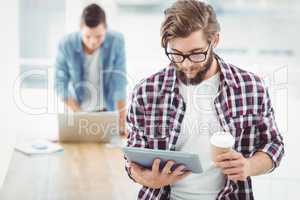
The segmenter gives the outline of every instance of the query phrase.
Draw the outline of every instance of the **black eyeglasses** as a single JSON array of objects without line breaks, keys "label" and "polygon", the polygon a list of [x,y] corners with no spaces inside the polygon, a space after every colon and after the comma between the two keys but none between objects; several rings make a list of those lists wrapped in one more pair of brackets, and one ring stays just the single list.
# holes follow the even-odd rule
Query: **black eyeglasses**
[{"label": "black eyeglasses", "polygon": [[209,43],[207,50],[204,52],[202,52],[187,54],[173,53],[167,52],[167,49],[165,49],[165,52],[170,61],[176,63],[180,63],[184,62],[184,61],[187,57],[191,62],[198,63],[202,62],[206,60],[206,57],[208,53],[211,43]]}]

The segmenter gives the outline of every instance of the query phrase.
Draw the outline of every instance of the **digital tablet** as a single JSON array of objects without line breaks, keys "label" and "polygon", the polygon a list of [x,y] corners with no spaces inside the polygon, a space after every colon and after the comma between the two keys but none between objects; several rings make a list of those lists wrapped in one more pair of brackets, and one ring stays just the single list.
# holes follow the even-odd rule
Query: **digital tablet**
[{"label": "digital tablet", "polygon": [[197,154],[194,154],[176,151],[162,150],[156,150],[143,148],[129,147],[124,147],[123,150],[124,154],[128,161],[137,163],[138,164],[146,168],[151,169],[153,161],[158,157],[161,161],[160,165],[160,169],[162,169],[166,163],[167,161],[171,160],[175,161],[176,164],[173,166],[171,170],[175,170],[176,166],[183,165],[187,168],[185,169],[194,173],[201,173],[203,172],[199,158]]}]

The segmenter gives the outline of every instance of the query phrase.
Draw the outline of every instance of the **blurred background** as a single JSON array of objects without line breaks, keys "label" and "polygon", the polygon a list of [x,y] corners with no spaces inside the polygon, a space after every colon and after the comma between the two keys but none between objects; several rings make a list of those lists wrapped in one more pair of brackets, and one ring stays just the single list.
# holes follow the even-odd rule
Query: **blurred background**
[{"label": "blurred background", "polygon": [[[109,28],[123,33],[125,37],[127,58],[127,67],[129,84],[127,89],[129,94],[137,82],[166,66],[168,62],[163,50],[160,46],[160,27],[163,17],[163,10],[171,4],[174,0],[100,0],[96,1],[82,0],[11,0],[3,3],[4,7],[0,6],[1,34],[1,54],[0,63],[2,68],[0,88],[5,92],[1,101],[2,110],[8,115],[1,116],[7,126],[1,134],[8,138],[8,133],[12,138],[16,132],[17,141],[27,136],[28,131],[34,136],[45,137],[52,137],[57,131],[55,114],[62,108],[61,103],[53,92],[53,65],[59,40],[64,34],[79,30],[79,20],[82,9],[90,3],[97,2],[104,8],[107,14]],[[300,2],[295,0],[210,0],[217,13],[221,26],[221,42],[216,52],[227,61],[239,67],[253,72],[264,78],[269,87],[278,125],[285,141],[286,155],[279,169],[271,174],[257,177],[253,180],[255,196],[259,200],[272,199],[276,200],[287,199],[295,199],[299,192],[300,181],[298,145],[299,138],[297,122],[300,105],[300,84],[299,80],[300,70],[298,66],[300,59],[299,43],[300,22]],[[19,124],[17,126],[6,124],[8,117]]]}]

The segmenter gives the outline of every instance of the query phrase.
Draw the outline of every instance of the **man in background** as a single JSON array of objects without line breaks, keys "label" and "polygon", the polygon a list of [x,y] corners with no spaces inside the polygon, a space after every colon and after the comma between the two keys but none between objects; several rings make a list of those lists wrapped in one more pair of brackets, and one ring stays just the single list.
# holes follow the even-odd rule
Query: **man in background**
[{"label": "man in background", "polygon": [[126,64],[124,39],[121,33],[111,31],[107,29],[106,15],[103,9],[96,4],[91,4],[84,9],[81,16],[80,31],[66,35],[61,41],[58,48],[58,52],[55,65],[56,70],[55,75],[55,84],[57,93],[62,99],[68,108],[75,112],[87,112],[108,111],[119,110],[119,116],[120,132],[124,134],[125,119],[126,89]]}]

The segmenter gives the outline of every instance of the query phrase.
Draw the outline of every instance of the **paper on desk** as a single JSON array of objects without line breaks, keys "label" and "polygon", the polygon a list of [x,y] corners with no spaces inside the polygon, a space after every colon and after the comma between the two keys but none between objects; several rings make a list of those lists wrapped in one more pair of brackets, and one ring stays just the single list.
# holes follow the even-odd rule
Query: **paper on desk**
[{"label": "paper on desk", "polygon": [[36,140],[34,141],[25,141],[17,144],[15,147],[16,150],[28,155],[29,155],[48,154],[58,152],[60,152],[64,150],[62,146],[56,143],[51,142],[46,140]]}]

